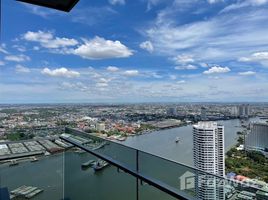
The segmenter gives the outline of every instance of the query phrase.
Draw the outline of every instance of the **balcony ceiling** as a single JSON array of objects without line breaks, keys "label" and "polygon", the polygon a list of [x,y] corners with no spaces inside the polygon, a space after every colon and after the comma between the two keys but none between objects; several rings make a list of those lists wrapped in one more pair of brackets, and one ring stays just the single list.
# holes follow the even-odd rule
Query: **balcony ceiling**
[{"label": "balcony ceiling", "polygon": [[36,5],[41,6],[42,6],[59,10],[63,11],[68,12],[76,5],[79,0],[17,0],[15,1],[19,1]]}]

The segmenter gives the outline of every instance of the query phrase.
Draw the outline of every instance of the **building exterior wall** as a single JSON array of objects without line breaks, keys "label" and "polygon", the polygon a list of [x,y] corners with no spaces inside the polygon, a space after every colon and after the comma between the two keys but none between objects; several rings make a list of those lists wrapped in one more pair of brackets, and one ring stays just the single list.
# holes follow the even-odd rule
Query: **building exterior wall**
[{"label": "building exterior wall", "polygon": [[255,124],[251,124],[251,126],[249,134],[246,136],[245,141],[245,148],[248,150],[259,150],[263,151],[268,149],[268,124],[262,123],[253,123]]}]

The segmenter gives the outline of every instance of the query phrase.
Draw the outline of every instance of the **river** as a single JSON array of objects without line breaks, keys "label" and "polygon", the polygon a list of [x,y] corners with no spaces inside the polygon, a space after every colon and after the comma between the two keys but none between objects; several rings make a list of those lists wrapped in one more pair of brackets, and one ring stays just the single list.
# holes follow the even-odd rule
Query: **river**
[{"label": "river", "polygon": [[[193,165],[193,144],[192,125],[175,128],[151,132],[151,133],[138,136],[130,137],[124,142],[125,145],[140,149],[172,160],[189,165]],[[218,124],[224,125],[225,131],[225,151],[227,151],[236,143],[237,139],[237,131],[241,131],[242,129],[240,126],[240,120],[235,119],[235,120],[218,121]],[[175,143],[176,137],[180,137],[181,141],[179,143]]]}]

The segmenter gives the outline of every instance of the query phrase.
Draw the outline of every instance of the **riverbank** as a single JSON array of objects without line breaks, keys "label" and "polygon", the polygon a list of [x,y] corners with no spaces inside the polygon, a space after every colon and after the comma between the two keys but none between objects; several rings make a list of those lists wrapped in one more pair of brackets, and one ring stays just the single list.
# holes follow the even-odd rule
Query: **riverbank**
[{"label": "riverbank", "polygon": [[145,123],[140,124],[140,127],[139,127],[134,130],[130,131],[129,132],[127,127],[126,129],[125,127],[125,131],[121,131],[124,130],[124,129],[117,130],[103,131],[95,133],[93,134],[95,135],[105,139],[111,140],[124,141],[129,137],[138,136],[150,133],[159,131],[164,130],[182,127],[191,124],[191,122],[186,122],[179,120],[171,119],[167,119],[169,120],[159,121],[149,121]]},{"label": "riverbank", "polygon": [[238,139],[236,146],[230,149],[226,154],[225,165],[226,173],[236,173],[234,174],[245,176],[246,178],[255,179],[263,181],[268,182],[268,158],[267,158],[261,153],[256,151],[252,151],[238,150],[237,147],[241,145],[242,140]]},{"label": "riverbank", "polygon": [[[95,134],[106,139],[115,140],[123,143],[128,146],[131,146],[135,148],[139,149],[164,157],[189,165],[193,165],[192,145],[193,141],[192,136],[192,124],[188,122],[189,123],[181,123],[176,125],[178,126],[174,128],[166,127],[168,128],[157,129],[151,126],[142,126],[146,130],[141,130],[135,134],[128,134],[125,136],[118,135],[117,134],[115,138],[111,137],[109,139],[107,135],[99,134]],[[229,120],[219,121],[217,122],[225,126],[225,150],[227,151],[236,145],[236,141],[238,136],[236,133],[243,130],[241,126],[240,120],[237,119],[233,120]],[[180,138],[180,142],[176,143],[176,138]]]},{"label": "riverbank", "polygon": [[[190,121],[185,121],[173,119],[166,119],[168,120],[158,121],[148,121],[145,123],[140,124],[140,127],[131,132],[114,130],[108,131],[103,131],[95,133],[96,135],[105,139],[115,140],[120,141],[124,141],[129,137],[138,136],[154,132],[158,132],[170,129],[178,128],[182,127],[186,127],[186,126],[195,124],[198,122]],[[235,118],[237,119],[223,119],[211,120],[217,122],[220,124],[225,125],[223,124],[228,124],[228,121],[235,121],[239,122],[232,128],[237,128],[238,131],[243,128],[247,128],[246,127],[245,125],[240,123],[240,119]],[[247,120],[250,121],[257,118],[251,118]]]}]

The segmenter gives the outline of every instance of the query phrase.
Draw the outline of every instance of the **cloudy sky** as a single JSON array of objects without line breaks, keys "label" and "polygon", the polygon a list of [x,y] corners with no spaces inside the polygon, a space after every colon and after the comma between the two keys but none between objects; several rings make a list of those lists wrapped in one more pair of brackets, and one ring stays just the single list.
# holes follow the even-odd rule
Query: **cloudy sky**
[{"label": "cloudy sky", "polygon": [[116,0],[80,1],[70,13],[65,13],[13,1],[3,0],[2,5],[2,26],[0,52],[0,103],[15,103],[106,102],[209,102],[268,101],[268,0]]}]

